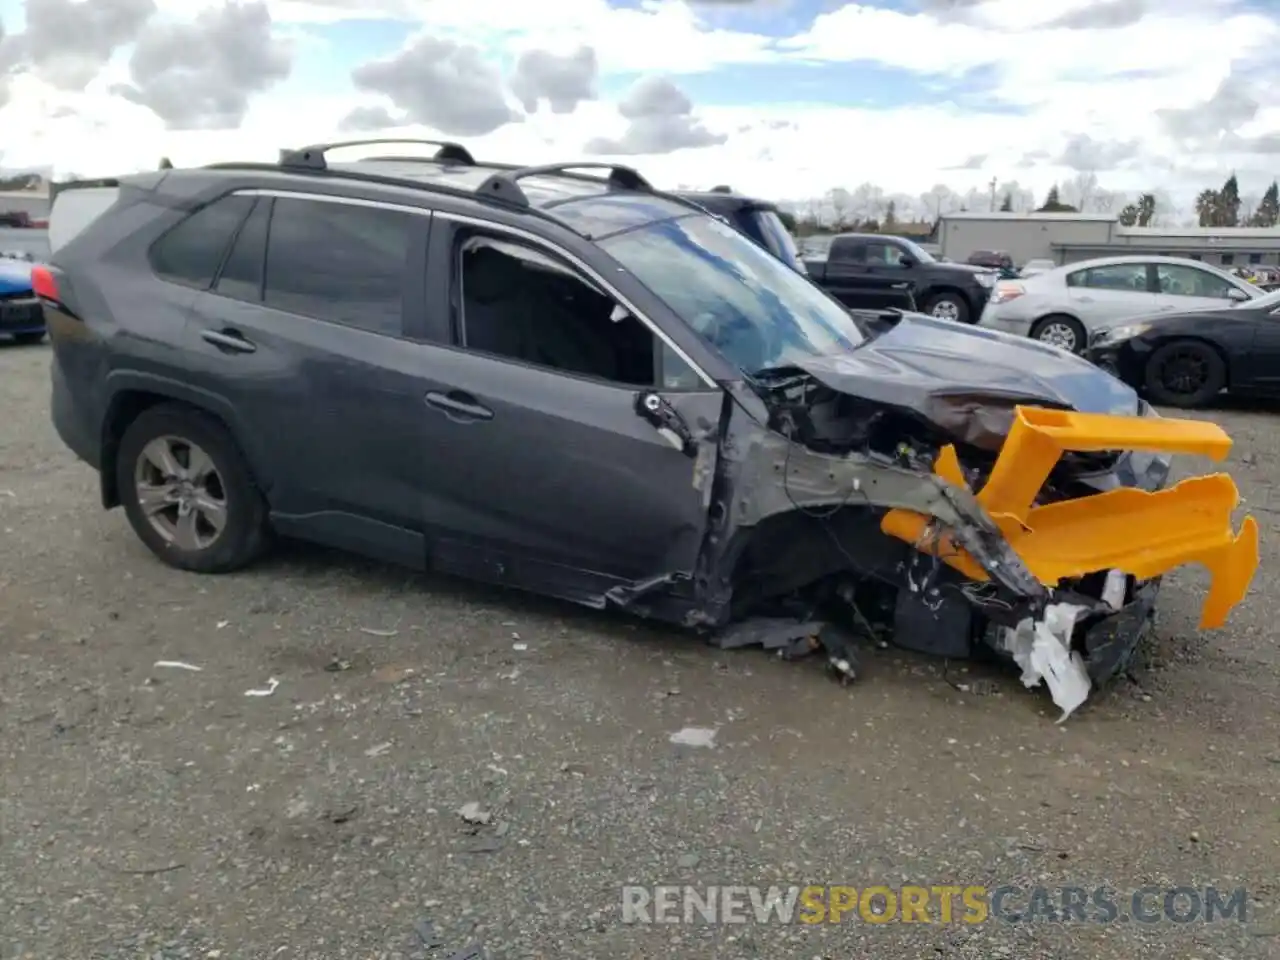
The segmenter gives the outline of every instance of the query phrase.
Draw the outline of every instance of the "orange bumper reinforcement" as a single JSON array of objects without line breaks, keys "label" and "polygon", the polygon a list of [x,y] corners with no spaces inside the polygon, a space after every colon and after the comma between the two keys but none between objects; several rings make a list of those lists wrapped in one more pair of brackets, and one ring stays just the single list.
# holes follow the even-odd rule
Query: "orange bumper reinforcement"
[{"label": "orange bumper reinforcement", "polygon": [[[1186,563],[1201,563],[1213,578],[1201,611],[1200,629],[1219,628],[1247,592],[1259,562],[1259,530],[1252,516],[1245,517],[1238,534],[1233,531],[1231,517],[1240,500],[1233,478],[1223,473],[1190,478],[1156,493],[1128,487],[1042,506],[1032,505],[1063,451],[1092,452],[1124,450],[1204,455],[1221,461],[1230,450],[1231,440],[1217,424],[1192,420],[1101,415],[1017,406],[1013,426],[985,485],[975,496],[1037,579],[1052,588],[1062,580],[1117,568],[1139,579],[1150,579]],[[974,558],[944,535],[934,536],[932,518],[912,511],[892,510],[882,519],[882,531],[937,556],[973,580],[988,581],[990,576]],[[941,479],[968,489],[954,447],[942,449],[933,468]]]}]

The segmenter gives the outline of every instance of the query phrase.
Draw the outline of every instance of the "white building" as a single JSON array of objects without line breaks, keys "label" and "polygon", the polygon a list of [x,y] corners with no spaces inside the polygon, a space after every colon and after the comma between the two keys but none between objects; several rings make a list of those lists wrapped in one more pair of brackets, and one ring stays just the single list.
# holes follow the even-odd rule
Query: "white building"
[{"label": "white building", "polygon": [[1032,259],[1050,259],[1059,264],[1106,256],[1140,254],[1190,257],[1221,266],[1280,266],[1280,228],[1184,228],[1124,227],[1112,214],[1052,213],[997,213],[965,212],[942,215],[937,239],[942,255],[961,263],[977,250],[1007,252],[1018,266]]}]

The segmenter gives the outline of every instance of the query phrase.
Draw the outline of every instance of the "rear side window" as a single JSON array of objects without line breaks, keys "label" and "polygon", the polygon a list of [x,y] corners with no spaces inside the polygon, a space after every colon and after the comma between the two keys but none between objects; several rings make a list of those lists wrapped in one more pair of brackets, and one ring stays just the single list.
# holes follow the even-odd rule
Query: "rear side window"
[{"label": "rear side window", "polygon": [[151,265],[156,274],[167,280],[201,289],[209,289],[237,230],[253,206],[255,198],[241,195],[225,196],[198,210],[164,234],[151,248]]},{"label": "rear side window", "polygon": [[1148,292],[1147,265],[1141,262],[1131,264],[1119,264],[1089,268],[1068,275],[1067,286],[1130,292]]},{"label": "rear side window", "polygon": [[866,262],[866,245],[863,241],[852,239],[842,240],[838,237],[831,245],[828,257],[830,261],[857,262]]},{"label": "rear side window", "polygon": [[417,220],[413,214],[358,205],[286,198],[275,199],[270,223],[266,263],[265,303],[268,307],[387,335],[400,336],[403,331],[406,270]]},{"label": "rear side window", "polygon": [[241,228],[227,257],[214,289],[217,294],[237,299],[259,302],[262,297],[263,276],[269,218],[272,204],[270,198],[260,198]]}]

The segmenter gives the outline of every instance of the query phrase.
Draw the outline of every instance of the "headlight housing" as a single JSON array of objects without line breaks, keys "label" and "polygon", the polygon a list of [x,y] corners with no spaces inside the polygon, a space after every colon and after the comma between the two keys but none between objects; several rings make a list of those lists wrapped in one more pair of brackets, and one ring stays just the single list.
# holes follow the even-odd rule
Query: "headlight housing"
[{"label": "headlight housing", "polygon": [[1136,323],[1116,327],[1100,331],[1097,335],[1095,343],[1113,343],[1134,338],[1141,335],[1151,328],[1151,323]]},{"label": "headlight housing", "polygon": [[987,272],[983,273],[978,273],[975,275],[978,283],[984,287],[989,289],[995,286],[996,280],[998,275],[994,272]]},{"label": "headlight housing", "polygon": [[1026,291],[1023,285],[1016,282],[1004,281],[996,285],[990,300],[990,304],[997,305],[1008,302],[1024,295]]}]

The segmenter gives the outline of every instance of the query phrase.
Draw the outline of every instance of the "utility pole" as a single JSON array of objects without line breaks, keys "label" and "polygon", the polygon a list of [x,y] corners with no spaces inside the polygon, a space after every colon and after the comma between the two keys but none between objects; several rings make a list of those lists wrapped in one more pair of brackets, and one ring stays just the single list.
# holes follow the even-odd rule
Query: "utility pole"
[{"label": "utility pole", "polygon": [[990,190],[990,211],[995,213],[996,207],[996,192],[998,184],[998,180],[994,175],[989,184]]}]

